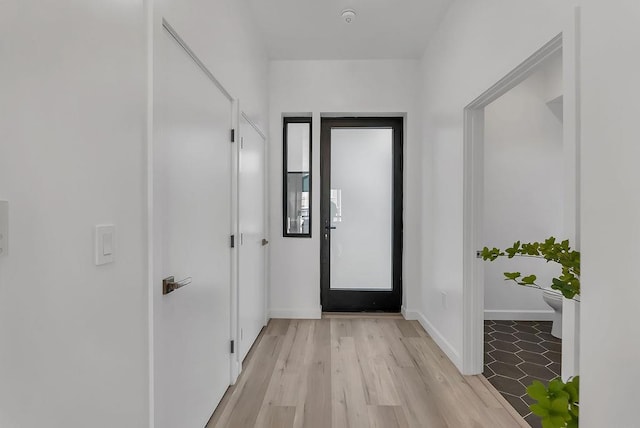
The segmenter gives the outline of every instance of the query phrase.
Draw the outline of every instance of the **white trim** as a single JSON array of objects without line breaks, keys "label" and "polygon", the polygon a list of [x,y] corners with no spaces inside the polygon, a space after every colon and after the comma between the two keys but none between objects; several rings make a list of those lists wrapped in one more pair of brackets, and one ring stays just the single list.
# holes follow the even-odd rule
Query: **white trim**
[{"label": "white trim", "polygon": [[564,380],[579,374],[580,370],[580,302],[575,300],[567,299],[563,299],[562,330],[562,354],[561,375]]},{"label": "white trim", "polygon": [[240,115],[246,122],[250,124],[250,125],[261,137],[264,141],[266,143],[267,138],[265,134],[257,124],[254,123],[244,111],[241,111]]},{"label": "white trim", "polygon": [[429,335],[455,366],[458,370],[462,372],[462,360],[459,354],[451,344],[446,339],[435,326],[429,322],[427,318],[419,311],[407,310],[403,306],[402,313],[406,320],[417,320]]},{"label": "white trim", "polygon": [[563,35],[559,34],[469,104],[464,109],[464,164],[463,251],[463,340],[462,373],[466,375],[480,374],[483,370],[483,351],[484,347],[483,334],[484,308],[484,262],[476,257],[476,251],[482,248],[483,244],[482,234],[484,145],[484,108],[530,76],[542,62],[563,48]]},{"label": "white trim", "polygon": [[505,320],[528,321],[553,321],[554,310],[484,310],[484,320]]},{"label": "white trim", "polygon": [[[580,250],[581,239],[580,234],[580,149],[581,132],[580,109],[580,8],[576,7],[574,11],[573,20],[568,24],[564,42],[563,65],[564,92],[563,97],[563,140],[565,177],[564,182],[565,201],[564,212],[564,228],[566,236],[571,241],[575,250]],[[574,301],[565,299],[563,306],[562,378],[566,378],[579,374],[580,344],[580,316],[579,305]]]},{"label": "white trim", "polygon": [[230,340],[234,340],[235,344],[235,349],[230,358],[230,373],[229,384],[234,385],[238,379],[241,369],[241,363],[239,353],[239,316],[240,312],[239,307],[239,210],[239,146],[239,129],[240,121],[239,117],[240,113],[240,103],[238,99],[233,99],[232,104],[232,118],[229,129],[233,129],[235,134],[235,141],[229,143],[232,145],[231,152],[231,215],[230,234],[236,236],[236,245],[231,250],[231,262],[230,323]]},{"label": "white trim", "polygon": [[320,306],[316,308],[296,309],[273,309],[273,308],[269,310],[269,318],[272,319],[321,319],[322,315],[322,310]]},{"label": "white trim", "polygon": [[463,367],[462,374],[478,374],[483,372],[483,355],[484,343],[483,339],[484,303],[484,266],[477,261],[475,252],[479,247],[478,243],[482,242],[481,229],[483,222],[482,196],[483,182],[483,159],[484,109],[464,109],[464,179],[463,202],[464,206],[463,243],[463,344],[462,353]]},{"label": "white trim", "polygon": [[469,104],[465,109],[482,109],[521,83],[536,71],[539,65],[543,63],[552,55],[562,49],[563,45],[562,40],[562,34],[559,34],[523,62]]},{"label": "white trim", "polygon": [[213,74],[189,46],[180,36],[177,32],[168,22],[164,17],[162,23],[163,28],[171,35],[184,50],[193,60],[196,64],[216,86],[231,103],[234,99],[222,84],[217,79]]},{"label": "white trim", "polygon": [[155,347],[154,336],[154,276],[153,253],[154,244],[153,187],[154,172],[153,165],[154,117],[154,38],[155,31],[154,6],[154,0],[146,0],[144,4],[146,16],[146,40],[147,58],[146,71],[147,75],[146,98],[146,189],[146,204],[145,211],[147,223],[146,235],[147,293],[148,353],[148,427],[153,428],[155,424],[155,356],[154,351]]}]

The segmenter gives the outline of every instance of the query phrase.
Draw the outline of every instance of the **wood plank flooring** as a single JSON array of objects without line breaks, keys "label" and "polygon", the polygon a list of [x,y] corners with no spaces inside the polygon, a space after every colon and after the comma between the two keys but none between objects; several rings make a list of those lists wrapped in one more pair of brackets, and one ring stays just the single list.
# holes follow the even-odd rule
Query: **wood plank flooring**
[{"label": "wood plank flooring", "polygon": [[430,428],[507,428],[528,426],[490,384],[480,376],[462,376],[418,323],[397,317],[328,316],[320,320],[271,320],[258,339],[244,363],[244,370],[236,384],[228,390],[206,428],[250,428],[254,427],[293,428],[423,427]]}]

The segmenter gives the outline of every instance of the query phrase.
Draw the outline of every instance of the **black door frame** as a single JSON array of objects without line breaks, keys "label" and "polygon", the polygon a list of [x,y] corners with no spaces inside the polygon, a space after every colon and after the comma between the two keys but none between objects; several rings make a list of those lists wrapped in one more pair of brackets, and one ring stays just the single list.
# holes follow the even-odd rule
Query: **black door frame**
[{"label": "black door frame", "polygon": [[[347,117],[343,118],[321,118],[320,159],[321,185],[320,253],[321,287],[321,303],[323,311],[350,312],[371,311],[394,312],[400,312],[402,301],[402,260],[403,238],[403,131],[404,119],[400,117]],[[325,227],[330,217],[331,163],[331,128],[393,128],[393,250],[392,287],[392,291],[363,290],[330,290],[330,253],[331,229]]]}]

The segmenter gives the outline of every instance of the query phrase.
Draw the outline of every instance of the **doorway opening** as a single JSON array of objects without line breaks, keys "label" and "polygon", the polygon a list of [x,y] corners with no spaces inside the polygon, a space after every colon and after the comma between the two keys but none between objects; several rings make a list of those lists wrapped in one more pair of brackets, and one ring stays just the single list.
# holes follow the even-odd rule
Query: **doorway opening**
[{"label": "doorway opening", "polygon": [[402,298],[402,260],[403,142],[403,117],[367,117],[363,118],[323,118],[321,125],[321,221],[320,225],[321,301],[323,311],[352,312],[373,311],[400,312]]},{"label": "doorway opening", "polygon": [[[479,374],[484,372],[485,356],[489,363],[517,369],[496,379],[514,388],[517,382],[528,383],[543,371],[551,371],[553,375],[560,374],[560,363],[538,356],[557,356],[562,350],[562,372],[564,376],[576,374],[578,329],[578,313],[573,301],[563,300],[563,343],[552,343],[547,318],[553,318],[553,311],[543,303],[543,293],[537,289],[531,298],[536,300],[531,308],[514,306],[514,301],[508,302],[513,308],[498,307],[503,303],[496,300],[524,290],[505,289],[511,285],[487,277],[490,272],[518,271],[510,259],[507,265],[500,266],[486,263],[476,253],[485,246],[506,248],[516,241],[542,241],[552,235],[562,239],[569,239],[572,247],[578,247],[578,200],[579,190],[577,154],[578,150],[576,52],[572,43],[574,34],[569,32],[565,41],[562,34],[554,38],[467,106],[464,111],[464,197],[463,374]],[[520,148],[521,152],[513,157],[514,147],[533,135],[530,131],[521,137],[509,136],[503,141],[510,146],[493,147],[493,152],[487,154],[488,138],[496,137],[495,124],[488,124],[495,102],[516,88],[520,92],[523,83],[554,60],[561,65],[560,93],[542,100],[537,108],[552,121],[554,113],[562,117],[561,121],[538,131],[541,143]],[[497,224],[486,225],[497,220],[495,210],[501,204],[511,211],[519,202],[514,197],[534,198],[530,212],[503,214]],[[524,385],[521,396],[514,390],[514,406],[518,410],[528,411]],[[500,235],[508,229],[509,224],[516,224],[510,235],[501,237],[504,241],[492,243],[488,232],[500,229]],[[537,265],[533,268],[523,267],[523,272],[547,275],[546,266]],[[554,200],[552,212],[534,213],[535,209],[546,206],[548,197]],[[518,182],[522,178],[536,185],[547,183],[536,191],[525,190],[526,183]],[[553,167],[559,172],[553,182],[546,182]],[[551,131],[561,135],[556,144],[549,141]],[[528,89],[535,96],[542,96],[541,88]],[[541,216],[551,221],[544,225],[536,224]],[[516,119],[523,119],[510,110],[507,115]],[[538,366],[542,369],[535,375],[528,373]],[[488,370],[488,378],[498,374],[493,370]],[[534,119],[522,112],[529,124]],[[498,348],[493,342],[497,338],[501,339]],[[488,186],[504,187],[487,191]],[[549,145],[547,153],[542,151],[544,145]],[[492,301],[491,306],[485,306],[485,301]],[[517,343],[532,348],[517,347]],[[543,341],[550,346],[539,346]],[[532,201],[519,201],[525,205]]]},{"label": "doorway opening", "polygon": [[[563,131],[562,114],[563,97],[562,72],[562,50],[559,49],[536,66],[532,74],[516,86],[484,108],[483,189],[481,234],[483,238],[482,245],[491,248],[509,248],[515,241],[527,242],[542,241],[552,236],[564,239],[563,209],[564,205]],[[519,286],[504,280],[503,272],[521,272],[537,274],[536,284],[548,288],[554,276],[560,275],[560,266],[529,257],[518,257],[511,259],[504,257],[484,265],[484,375],[532,427],[540,426],[539,418],[531,414],[526,388],[535,380],[545,383],[561,375],[561,320],[562,298],[559,292]],[[557,309],[553,309],[542,296],[554,294]]]}]

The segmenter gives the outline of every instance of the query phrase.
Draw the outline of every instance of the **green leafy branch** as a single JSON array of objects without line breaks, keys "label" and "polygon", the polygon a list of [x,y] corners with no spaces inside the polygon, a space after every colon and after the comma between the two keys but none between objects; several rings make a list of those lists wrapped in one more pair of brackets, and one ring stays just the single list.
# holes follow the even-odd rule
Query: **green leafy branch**
[{"label": "green leafy branch", "polygon": [[565,383],[559,378],[550,381],[548,387],[536,380],[526,389],[529,396],[537,401],[529,406],[532,412],[541,418],[542,428],[578,428],[579,410],[579,376],[575,376]]},{"label": "green leafy branch", "polygon": [[[480,254],[483,260],[493,261],[500,257],[529,257],[543,259],[547,262],[555,262],[563,266],[561,275],[552,279],[551,288],[560,291],[564,297],[571,299],[580,294],[580,251],[571,250],[568,239],[557,243],[555,237],[550,237],[543,242],[523,243],[518,241],[503,251],[497,248],[490,249],[485,246]],[[504,272],[505,280],[513,281],[522,286],[541,288],[536,282],[537,278],[534,274],[524,276],[519,272]]]}]

